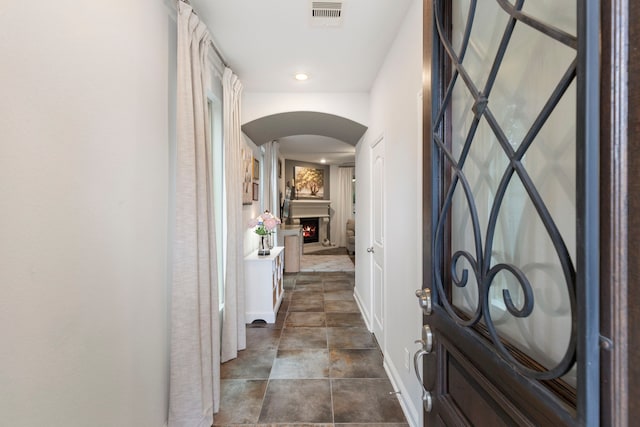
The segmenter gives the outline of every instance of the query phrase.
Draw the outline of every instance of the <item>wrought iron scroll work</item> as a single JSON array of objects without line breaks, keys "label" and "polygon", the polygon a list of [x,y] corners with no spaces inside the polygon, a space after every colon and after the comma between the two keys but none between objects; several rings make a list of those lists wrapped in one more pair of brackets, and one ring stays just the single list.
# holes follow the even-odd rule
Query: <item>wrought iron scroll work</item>
[{"label": "wrought iron scroll work", "polygon": [[[541,196],[521,161],[529,148],[570,85],[576,78],[576,59],[571,63],[523,139],[517,150],[513,148],[488,105],[489,98],[516,24],[524,24],[573,49],[577,49],[577,38],[533,18],[522,11],[524,0],[517,0],[514,5],[505,0],[496,0],[509,18],[484,88],[480,89],[475,85],[463,64],[473,26],[477,0],[471,0],[459,54],[454,49],[444,29],[442,0],[435,0],[435,23],[440,43],[450,62],[453,72],[434,119],[433,132],[433,142],[436,149],[450,165],[452,177],[440,206],[434,237],[434,265],[442,265],[442,252],[435,249],[443,246],[446,223],[452,207],[454,192],[459,185],[462,189],[469,208],[473,232],[475,254],[465,251],[458,251],[451,255],[451,276],[453,284],[459,287],[467,287],[470,271],[464,268],[459,276],[456,266],[462,258],[467,261],[476,280],[479,295],[478,304],[470,318],[460,318],[446,296],[442,270],[435,268],[435,287],[440,296],[439,301],[450,317],[461,326],[471,327],[483,319],[492,341],[499,355],[523,375],[540,380],[559,378],[570,370],[576,359],[576,272],[565,243]],[[508,272],[518,281],[524,296],[524,302],[521,308],[516,307],[508,290],[503,290],[503,299],[509,314],[519,318],[528,317],[533,311],[535,300],[532,286],[524,272],[514,265],[503,263],[491,266],[491,255],[498,216],[509,184],[514,174],[518,176],[548,234],[558,256],[569,295],[571,314],[571,333],[566,352],[557,365],[547,370],[536,370],[522,364],[505,348],[494,325],[490,312],[489,292],[494,279],[499,272]],[[501,179],[491,208],[484,247],[478,214],[470,184],[465,176],[463,170],[480,121],[484,117],[510,162]],[[454,86],[459,76],[474,100],[473,112],[474,117],[457,160],[443,139],[446,111],[450,107]]]}]

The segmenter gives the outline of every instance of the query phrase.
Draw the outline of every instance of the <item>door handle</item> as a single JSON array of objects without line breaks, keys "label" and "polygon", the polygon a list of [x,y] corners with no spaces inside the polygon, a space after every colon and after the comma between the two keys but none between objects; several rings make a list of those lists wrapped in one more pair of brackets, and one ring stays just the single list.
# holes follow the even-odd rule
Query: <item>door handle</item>
[{"label": "door handle", "polygon": [[432,305],[431,290],[427,288],[423,288],[425,289],[420,289],[416,290],[415,294],[418,299],[419,306],[422,308],[424,315],[430,315],[432,312]]},{"label": "door handle", "polygon": [[422,327],[422,339],[414,341],[416,343],[420,343],[422,346],[421,350],[423,350],[426,354],[430,354],[432,350],[433,346],[433,335],[430,326],[427,324]]},{"label": "door handle", "polygon": [[367,247],[367,252],[372,253],[374,253],[374,248],[373,246],[368,248]]},{"label": "door handle", "polygon": [[425,412],[431,412],[433,405],[433,398],[431,392],[424,387],[424,382],[420,375],[419,362],[422,357],[431,353],[433,344],[433,336],[429,325],[424,325],[422,332],[423,339],[414,341],[415,343],[419,343],[423,346],[415,352],[413,359],[414,371],[422,390],[422,399]]}]

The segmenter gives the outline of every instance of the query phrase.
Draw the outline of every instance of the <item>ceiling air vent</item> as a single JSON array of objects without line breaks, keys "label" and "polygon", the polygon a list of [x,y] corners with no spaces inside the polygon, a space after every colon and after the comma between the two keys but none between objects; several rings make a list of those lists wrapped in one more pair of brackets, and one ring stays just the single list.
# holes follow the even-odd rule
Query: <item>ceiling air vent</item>
[{"label": "ceiling air vent", "polygon": [[342,25],[342,10],[343,2],[341,1],[326,2],[320,1],[311,1],[311,25],[315,27],[334,27]]}]

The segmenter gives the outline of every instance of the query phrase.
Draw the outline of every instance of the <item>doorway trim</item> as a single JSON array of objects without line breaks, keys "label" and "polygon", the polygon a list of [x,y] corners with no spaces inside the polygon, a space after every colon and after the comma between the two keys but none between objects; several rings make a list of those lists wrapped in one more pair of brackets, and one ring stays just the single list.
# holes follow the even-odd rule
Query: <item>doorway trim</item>
[{"label": "doorway trim", "polygon": [[[370,153],[370,168],[369,172],[370,178],[370,205],[371,219],[369,226],[370,245],[366,252],[370,252],[371,260],[369,265],[370,271],[370,284],[371,330],[374,334],[381,350],[385,355],[386,351],[386,334],[385,319],[387,315],[386,294],[387,283],[386,270],[386,258],[384,252],[386,229],[385,195],[384,180],[385,167],[384,163],[385,137],[383,133],[373,140],[369,147]],[[375,240],[376,236],[375,223],[376,216],[375,195],[375,191],[382,191],[382,197],[380,211],[376,214],[380,214],[381,228],[380,232],[382,240],[381,245],[377,245]],[[375,164],[374,151],[378,148],[382,149],[383,168],[382,172],[383,176],[380,183],[380,188],[377,189],[375,177]],[[382,256],[380,266],[381,270],[381,285],[380,289],[376,289],[376,257]],[[380,246],[377,254],[375,251],[376,246]],[[381,307],[376,306],[381,303]],[[379,253],[381,248],[382,254]]]}]

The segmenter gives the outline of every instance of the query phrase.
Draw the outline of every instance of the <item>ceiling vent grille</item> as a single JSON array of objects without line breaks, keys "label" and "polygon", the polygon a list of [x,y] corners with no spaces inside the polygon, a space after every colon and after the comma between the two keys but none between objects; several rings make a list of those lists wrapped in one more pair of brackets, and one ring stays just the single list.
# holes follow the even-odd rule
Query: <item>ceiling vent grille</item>
[{"label": "ceiling vent grille", "polygon": [[317,27],[325,27],[329,26],[331,27],[340,26],[342,23],[342,11],[343,1],[337,1],[327,2],[319,1],[311,1],[311,25]]}]

